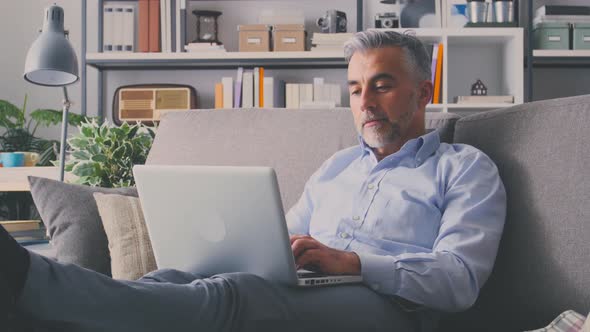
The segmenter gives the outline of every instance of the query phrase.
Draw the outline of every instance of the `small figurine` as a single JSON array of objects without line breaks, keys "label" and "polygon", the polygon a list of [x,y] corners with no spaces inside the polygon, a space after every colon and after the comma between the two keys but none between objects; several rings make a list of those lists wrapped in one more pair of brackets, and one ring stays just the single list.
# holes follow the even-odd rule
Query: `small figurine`
[{"label": "small figurine", "polygon": [[476,79],[478,80],[471,86],[471,95],[474,96],[486,96],[487,94],[487,88],[480,79]]}]

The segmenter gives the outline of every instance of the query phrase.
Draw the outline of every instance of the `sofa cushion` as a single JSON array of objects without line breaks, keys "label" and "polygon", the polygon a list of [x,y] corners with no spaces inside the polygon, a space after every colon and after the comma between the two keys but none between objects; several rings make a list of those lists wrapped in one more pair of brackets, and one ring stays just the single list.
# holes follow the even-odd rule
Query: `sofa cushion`
[{"label": "sofa cushion", "polygon": [[509,331],[528,330],[545,326],[560,313],[570,308],[583,314],[590,311],[590,225],[590,154],[588,146],[590,139],[590,95],[536,102],[462,118],[456,123],[455,142],[470,144],[482,150],[496,162],[507,192],[508,207],[506,224],[495,266],[474,307],[467,312],[448,321],[444,330],[451,331],[471,330]]},{"label": "sofa cushion", "polygon": [[29,180],[32,197],[42,219],[48,230],[51,242],[56,252],[56,259],[63,263],[72,263],[110,276],[110,259],[107,244],[107,240],[93,195],[96,192],[137,196],[136,188],[101,188],[63,183],[55,180],[29,176]]},{"label": "sofa cushion", "polygon": [[[348,107],[325,110],[301,109],[252,109],[202,110],[187,112],[169,113],[163,117],[146,164],[202,165],[249,166],[270,166],[276,170],[285,212],[293,205],[302,193],[304,184],[314,171],[327,159],[337,151],[359,143],[352,116]],[[448,142],[452,137],[454,122],[460,117],[447,113],[427,113],[426,128],[440,128],[441,139]]]},{"label": "sofa cushion", "polygon": [[113,194],[105,194],[96,192],[94,196],[107,238],[111,261],[111,274],[114,279],[133,280],[138,279],[148,273],[157,269],[152,247],[139,198],[135,197]]}]

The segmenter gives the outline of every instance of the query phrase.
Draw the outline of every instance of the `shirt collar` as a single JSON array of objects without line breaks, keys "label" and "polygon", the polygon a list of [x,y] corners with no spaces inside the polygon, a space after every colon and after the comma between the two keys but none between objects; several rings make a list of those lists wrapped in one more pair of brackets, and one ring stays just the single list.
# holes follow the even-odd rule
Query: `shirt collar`
[{"label": "shirt collar", "polygon": [[[395,152],[395,154],[402,153],[406,153],[413,156],[417,167],[419,166],[439,148],[440,144],[440,140],[438,130],[434,130],[417,138],[412,139],[406,142],[399,151]],[[364,141],[360,134],[358,137],[361,151],[361,155],[370,154],[374,154],[372,150]]]}]

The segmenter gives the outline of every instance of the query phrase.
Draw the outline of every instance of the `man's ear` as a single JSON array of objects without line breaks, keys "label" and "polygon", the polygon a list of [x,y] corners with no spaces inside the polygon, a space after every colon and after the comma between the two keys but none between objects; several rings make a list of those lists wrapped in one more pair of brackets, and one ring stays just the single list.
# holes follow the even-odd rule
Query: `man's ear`
[{"label": "man's ear", "polygon": [[421,107],[424,107],[431,101],[433,93],[433,85],[431,81],[425,80],[420,83],[418,87],[419,99],[419,103]]}]

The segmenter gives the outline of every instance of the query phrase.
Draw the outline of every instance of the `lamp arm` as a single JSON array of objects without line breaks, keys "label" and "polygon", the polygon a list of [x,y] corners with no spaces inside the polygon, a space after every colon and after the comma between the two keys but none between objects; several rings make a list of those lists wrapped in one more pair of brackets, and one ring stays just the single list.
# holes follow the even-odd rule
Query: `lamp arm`
[{"label": "lamp arm", "polygon": [[62,124],[61,135],[60,148],[59,179],[62,183],[64,181],[65,163],[65,153],[68,124],[68,117],[69,109],[71,105],[68,95],[67,90],[65,86],[63,86],[64,99],[63,101]]}]

